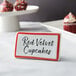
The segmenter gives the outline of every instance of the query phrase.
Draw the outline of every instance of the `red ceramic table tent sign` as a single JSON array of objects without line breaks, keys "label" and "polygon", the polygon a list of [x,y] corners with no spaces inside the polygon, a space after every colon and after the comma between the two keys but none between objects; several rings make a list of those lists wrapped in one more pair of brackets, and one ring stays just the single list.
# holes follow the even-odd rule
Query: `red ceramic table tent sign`
[{"label": "red ceramic table tent sign", "polygon": [[60,44],[60,34],[58,33],[39,33],[25,32],[18,32],[16,37],[15,52],[15,57],[18,58],[27,58],[34,59],[45,60],[58,61],[59,60],[59,56]]}]

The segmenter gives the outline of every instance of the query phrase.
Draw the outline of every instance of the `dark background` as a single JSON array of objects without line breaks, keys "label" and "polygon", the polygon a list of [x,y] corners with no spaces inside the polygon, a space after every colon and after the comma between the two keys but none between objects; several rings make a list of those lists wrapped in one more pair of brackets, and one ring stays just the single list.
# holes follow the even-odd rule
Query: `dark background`
[{"label": "dark background", "polygon": [[[19,20],[22,21],[40,21],[41,22],[46,21],[50,21],[54,20],[63,19],[65,15],[66,16],[69,12],[71,12],[76,15],[76,0],[25,0],[29,3],[27,4],[38,5],[40,7],[39,11],[36,13],[28,15],[25,15],[19,16]],[[16,1],[14,0],[7,0],[10,1],[13,3]],[[2,1],[4,0],[0,0],[0,4]]]}]

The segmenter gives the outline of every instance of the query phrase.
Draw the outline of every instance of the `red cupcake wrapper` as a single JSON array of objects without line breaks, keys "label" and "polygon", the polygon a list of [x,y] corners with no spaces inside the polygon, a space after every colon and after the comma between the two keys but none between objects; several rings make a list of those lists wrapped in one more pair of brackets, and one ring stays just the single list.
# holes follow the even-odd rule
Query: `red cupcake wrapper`
[{"label": "red cupcake wrapper", "polygon": [[69,25],[64,25],[64,27],[63,27],[65,31],[72,32],[72,33],[76,33],[76,25],[72,25],[68,26]]},{"label": "red cupcake wrapper", "polygon": [[72,26],[64,25],[63,29],[64,27],[64,30],[71,32],[72,32]]},{"label": "red cupcake wrapper", "polygon": [[74,24],[72,27],[72,33],[76,33],[76,26]]}]

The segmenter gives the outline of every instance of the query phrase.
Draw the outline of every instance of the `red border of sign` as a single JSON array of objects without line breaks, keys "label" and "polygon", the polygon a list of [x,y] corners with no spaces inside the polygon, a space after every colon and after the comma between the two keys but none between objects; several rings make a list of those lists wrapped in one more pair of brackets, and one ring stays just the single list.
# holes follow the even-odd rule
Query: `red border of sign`
[{"label": "red border of sign", "polygon": [[[33,59],[46,60],[58,61],[59,57],[59,53],[60,43],[60,34],[58,33],[34,33],[22,32],[18,32],[16,37],[15,50],[15,57],[18,58],[29,58]],[[16,53],[17,46],[18,34],[23,34],[36,35],[57,35],[58,37],[57,50],[57,52],[56,59],[48,58],[37,57],[29,56],[17,56]]]}]

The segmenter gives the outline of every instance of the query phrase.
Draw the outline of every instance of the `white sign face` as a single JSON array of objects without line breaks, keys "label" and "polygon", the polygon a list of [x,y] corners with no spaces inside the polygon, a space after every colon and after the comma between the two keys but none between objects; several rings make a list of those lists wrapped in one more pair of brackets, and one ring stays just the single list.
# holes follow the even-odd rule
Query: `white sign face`
[{"label": "white sign face", "polygon": [[21,32],[17,33],[16,41],[15,50],[15,57],[20,58],[30,58],[35,59],[50,60],[57,61],[59,58],[59,54],[60,40],[60,34],[58,33],[30,33]]}]

